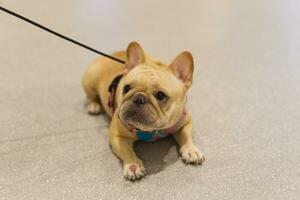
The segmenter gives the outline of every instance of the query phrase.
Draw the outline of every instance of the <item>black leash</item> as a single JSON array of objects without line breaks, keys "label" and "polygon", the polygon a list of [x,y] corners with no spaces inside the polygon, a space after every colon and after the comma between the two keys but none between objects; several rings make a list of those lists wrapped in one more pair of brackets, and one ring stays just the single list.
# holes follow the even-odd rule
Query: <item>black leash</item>
[{"label": "black leash", "polygon": [[113,60],[123,64],[126,62],[117,58],[104,53],[97,50],[79,42],[61,34],[46,27],[25,17],[16,13],[12,11],[2,7],[3,6],[0,6],[0,10],[1,10],[16,17],[25,21],[37,27],[55,35],[59,37],[75,44],[91,51],[96,53]]}]

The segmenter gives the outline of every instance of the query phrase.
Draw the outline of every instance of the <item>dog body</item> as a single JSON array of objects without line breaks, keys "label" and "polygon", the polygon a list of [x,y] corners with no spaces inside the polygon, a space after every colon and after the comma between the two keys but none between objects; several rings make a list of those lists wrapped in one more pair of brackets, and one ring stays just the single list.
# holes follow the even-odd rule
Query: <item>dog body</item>
[{"label": "dog body", "polygon": [[143,163],[136,155],[133,149],[133,144],[136,140],[141,139],[149,141],[154,141],[162,137],[172,134],[179,145],[182,158],[187,163],[201,164],[204,160],[204,156],[192,142],[192,125],[191,118],[185,110],[187,91],[192,83],[193,67],[193,58],[189,52],[184,52],[178,55],[169,66],[145,54],[143,50],[138,43],[133,42],[128,45],[127,51],[114,53],[113,56],[125,61],[125,65],[103,57],[96,59],[88,68],[82,80],[82,84],[87,96],[88,102],[87,109],[90,114],[97,114],[104,111],[112,118],[109,130],[109,139],[113,153],[123,161],[123,172],[126,179],[134,180],[144,176],[146,172]]}]

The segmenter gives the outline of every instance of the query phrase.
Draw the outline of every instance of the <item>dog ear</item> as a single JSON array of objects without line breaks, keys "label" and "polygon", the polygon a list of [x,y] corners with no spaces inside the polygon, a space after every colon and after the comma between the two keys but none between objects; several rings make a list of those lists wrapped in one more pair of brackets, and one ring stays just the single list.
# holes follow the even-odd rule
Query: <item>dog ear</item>
[{"label": "dog ear", "polygon": [[131,42],[128,46],[126,51],[127,59],[125,65],[128,71],[132,70],[134,67],[141,63],[145,61],[145,57],[144,52],[141,46],[136,42]]},{"label": "dog ear", "polygon": [[192,83],[194,67],[194,63],[192,55],[190,52],[185,51],[176,56],[175,58],[170,65],[170,69],[172,70],[176,77],[182,81],[186,87],[187,88],[189,88],[190,87]]}]

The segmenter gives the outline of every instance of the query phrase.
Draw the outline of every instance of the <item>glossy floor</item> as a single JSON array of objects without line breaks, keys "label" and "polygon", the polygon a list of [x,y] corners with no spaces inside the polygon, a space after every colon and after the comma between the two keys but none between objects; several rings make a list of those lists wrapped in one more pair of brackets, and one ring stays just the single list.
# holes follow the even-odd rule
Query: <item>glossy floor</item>
[{"label": "glossy floor", "polygon": [[32,0],[1,0],[0,4],[25,15],[65,34],[106,52],[124,49],[131,40],[139,41],[149,53],[168,62],[180,51],[189,50],[193,53],[196,65],[194,84],[189,96],[188,109],[195,123],[194,136],[196,144],[205,152],[207,159],[203,166],[197,167],[183,165],[177,153],[177,148],[173,140],[168,139],[154,143],[138,143],[136,147],[138,153],[144,160],[150,175],[138,182],[133,183],[123,180],[120,162],[112,154],[108,144],[107,131],[108,121],[104,116],[90,117],[84,110],[85,97],[80,84],[81,77],[87,65],[96,55],[53,36],[0,11],[0,199],[19,200],[47,199],[217,199],[298,199],[300,194],[300,55],[300,2],[295,0],[278,1],[264,0],[243,1],[207,0],[178,1],[166,0],[139,1],[93,0],[42,1]]}]

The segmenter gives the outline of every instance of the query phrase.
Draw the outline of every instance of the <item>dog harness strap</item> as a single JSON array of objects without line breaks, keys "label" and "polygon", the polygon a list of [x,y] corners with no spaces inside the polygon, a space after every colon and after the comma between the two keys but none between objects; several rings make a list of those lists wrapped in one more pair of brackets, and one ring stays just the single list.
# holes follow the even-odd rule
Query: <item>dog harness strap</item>
[{"label": "dog harness strap", "polygon": [[114,103],[115,101],[115,96],[118,85],[120,81],[123,76],[122,74],[117,76],[113,79],[113,80],[109,86],[108,90],[109,92],[108,102],[108,106],[112,111],[114,113],[116,108],[115,107]]}]

